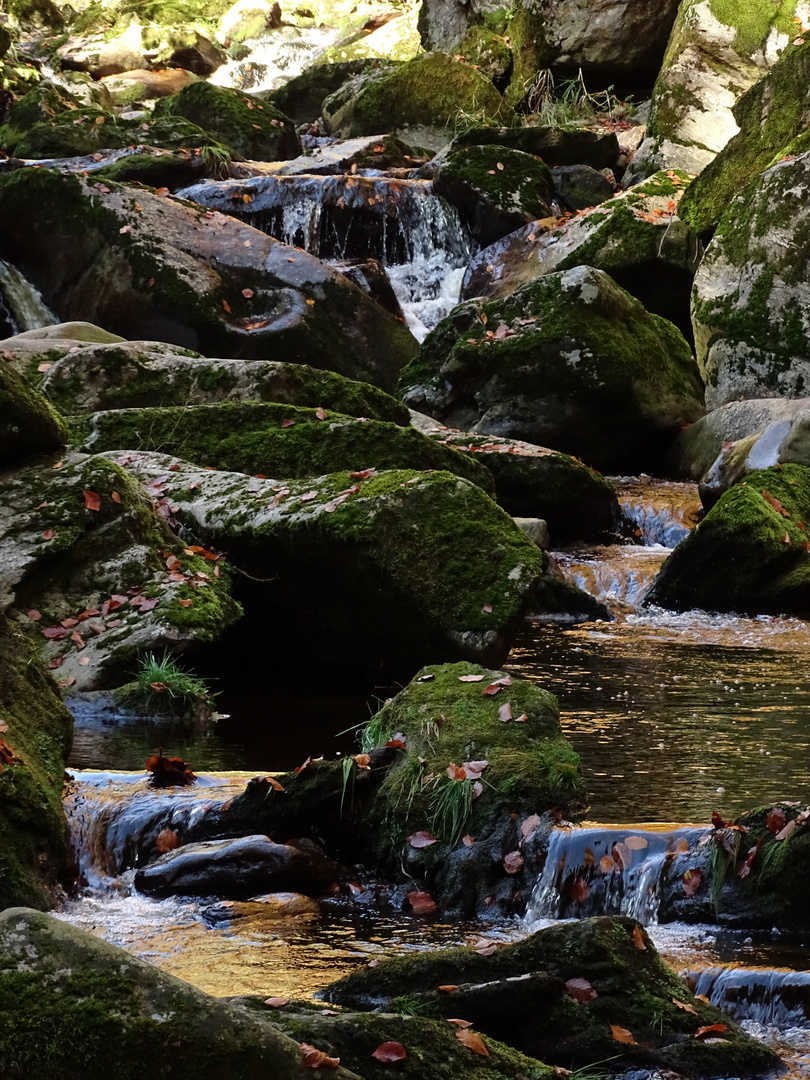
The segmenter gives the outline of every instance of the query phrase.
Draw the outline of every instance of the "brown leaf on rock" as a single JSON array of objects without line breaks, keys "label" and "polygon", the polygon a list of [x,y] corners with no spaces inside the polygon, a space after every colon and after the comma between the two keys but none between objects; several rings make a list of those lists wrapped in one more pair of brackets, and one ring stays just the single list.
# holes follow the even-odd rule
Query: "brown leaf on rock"
[{"label": "brown leaf on rock", "polygon": [[180,842],[177,833],[170,829],[166,828],[160,832],[156,838],[155,845],[158,851],[162,854],[180,847]]},{"label": "brown leaf on rock", "polygon": [[786,823],[786,815],[784,811],[781,807],[774,807],[768,814],[766,818],[766,826],[772,833],[777,834],[783,829]]},{"label": "brown leaf on rock", "polygon": [[483,772],[488,766],[489,762],[486,760],[480,760],[478,761],[464,762],[462,766],[466,778],[472,780],[476,780],[480,778]]},{"label": "brown leaf on rock", "polygon": [[624,842],[627,848],[631,850],[642,850],[648,847],[648,842],[645,838],[637,836],[631,836],[626,838]]},{"label": "brown leaf on rock", "polygon": [[316,417],[320,420],[326,420],[328,417],[328,413],[322,407],[318,407],[315,411]]},{"label": "brown leaf on rock", "polygon": [[512,719],[512,711],[511,704],[507,702],[499,708],[498,713],[499,720],[502,722],[506,722]]},{"label": "brown leaf on rock", "polygon": [[520,852],[516,850],[505,855],[502,861],[503,866],[507,874],[513,875],[518,873],[522,868],[524,864],[524,859]]},{"label": "brown leaf on rock", "polygon": [[428,831],[422,830],[410,835],[407,839],[411,847],[418,849],[428,847],[439,841]]},{"label": "brown leaf on rock", "polygon": [[496,683],[493,683],[488,686],[482,692],[484,696],[494,696],[500,692],[502,688],[502,686]]},{"label": "brown leaf on rock", "polygon": [[407,894],[407,899],[414,913],[418,915],[425,915],[432,914],[438,911],[438,906],[429,893],[422,891],[415,891]]},{"label": "brown leaf on rock", "polygon": [[474,1052],[482,1056],[489,1056],[489,1051],[481,1035],[469,1029],[462,1028],[456,1030],[456,1037],[466,1046]]},{"label": "brown leaf on rock", "polygon": [[390,1063],[404,1060],[407,1056],[406,1050],[400,1042],[391,1041],[380,1044],[371,1056],[384,1063]]},{"label": "brown leaf on rock", "polygon": [[452,780],[465,780],[467,777],[466,771],[463,766],[458,766],[454,763],[451,762],[446,769],[448,777]]},{"label": "brown leaf on rock", "polygon": [[474,840],[471,835],[467,834],[462,839],[462,843],[467,847],[472,847],[474,844]]},{"label": "brown leaf on rock", "polygon": [[632,937],[634,946],[638,949],[644,951],[647,947],[645,942],[644,933],[640,925],[636,924],[634,928]]},{"label": "brown leaf on rock", "polygon": [[637,1045],[635,1038],[629,1030],[618,1025],[610,1024],[613,1039],[618,1042],[633,1045]]},{"label": "brown leaf on rock", "polygon": [[683,891],[686,896],[693,896],[699,888],[702,882],[702,871],[697,868],[691,870],[687,870],[682,877],[682,885]]},{"label": "brown leaf on rock", "polygon": [[586,1004],[598,997],[598,993],[593,987],[590,982],[583,978],[572,978],[566,982],[566,988],[570,996],[575,1000],[583,1004]]},{"label": "brown leaf on rock", "polygon": [[700,1027],[694,1032],[694,1038],[699,1039],[703,1039],[705,1036],[715,1032],[719,1033],[727,1031],[727,1026],[721,1023],[716,1024]]},{"label": "brown leaf on rock", "polygon": [[356,755],[351,755],[351,757],[358,769],[363,770],[370,771],[370,763],[371,757],[367,754],[358,754]]},{"label": "brown leaf on rock", "polygon": [[334,1058],[319,1050],[309,1044],[301,1043],[299,1049],[304,1066],[314,1069],[336,1069],[340,1063],[340,1058]]},{"label": "brown leaf on rock", "polygon": [[525,839],[529,838],[541,823],[541,816],[535,813],[529,816],[520,825],[522,835]]},{"label": "brown leaf on rock", "polygon": [[36,609],[32,609],[27,612],[27,616],[30,620],[35,622],[41,620],[42,616],[40,612]]},{"label": "brown leaf on rock", "polygon": [[444,985],[439,985],[437,988],[438,991],[445,993],[452,993],[458,989],[458,986],[455,984],[446,984]]},{"label": "brown leaf on rock", "polygon": [[473,1026],[473,1022],[464,1019],[456,1018],[447,1018],[447,1022],[459,1028],[468,1028]]},{"label": "brown leaf on rock", "polygon": [[83,493],[86,509],[93,511],[100,511],[100,498],[97,493],[87,490],[83,490],[82,495]]},{"label": "brown leaf on rock", "polygon": [[673,997],[672,1002],[678,1009],[697,1015],[697,1010],[690,1004],[682,1002],[677,999]]},{"label": "brown leaf on rock", "polygon": [[603,874],[611,873],[618,869],[614,860],[609,854],[601,857],[599,864],[599,867]]},{"label": "brown leaf on rock", "polygon": [[459,677],[459,681],[464,682],[479,682],[484,679],[484,675],[465,675]]}]

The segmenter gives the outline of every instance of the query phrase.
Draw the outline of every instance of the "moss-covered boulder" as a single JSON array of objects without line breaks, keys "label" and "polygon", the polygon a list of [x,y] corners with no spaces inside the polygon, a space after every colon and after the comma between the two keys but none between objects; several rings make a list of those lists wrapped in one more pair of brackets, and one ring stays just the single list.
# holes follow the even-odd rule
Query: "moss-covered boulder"
[{"label": "moss-covered boulder", "polygon": [[26,331],[0,341],[0,353],[5,361],[30,383],[40,386],[49,367],[73,349],[77,351],[90,342],[108,343],[119,342],[125,340],[88,322],[77,321],[69,323],[59,323]]},{"label": "moss-covered boulder", "polygon": [[129,125],[118,123],[112,115],[100,109],[83,106],[80,110],[59,113],[50,121],[36,125],[22,134],[18,141],[14,140],[13,150],[16,156],[25,159],[46,159],[91,154],[102,149],[118,149],[129,145],[133,138]]},{"label": "moss-covered boulder", "polygon": [[[705,233],[714,227],[726,210],[733,195],[750,182],[752,178],[784,156],[809,150],[807,134],[810,129],[810,109],[806,100],[805,89],[810,78],[810,46],[801,35],[793,39],[803,44],[789,44],[786,36],[780,43],[787,49],[781,59],[764,78],[760,78],[739,100],[733,108],[734,128],[739,127],[719,154],[698,177],[682,205],[681,216],[696,232]],[[752,2],[746,6],[756,10],[760,20],[788,18],[796,5],[792,2],[781,4],[777,15],[772,10],[764,15],[765,4]],[[727,4],[730,13],[736,6]]]},{"label": "moss-covered boulder", "polygon": [[78,691],[123,683],[139,653],[150,648],[186,649],[193,642],[213,642],[242,612],[228,592],[229,574],[224,565],[215,575],[211,561],[176,538],[166,523],[172,512],[158,484],[149,494],[120,467],[107,458],[71,454],[57,462],[55,458],[4,475],[0,481],[0,608],[24,612],[60,685]]},{"label": "moss-covered boulder", "polygon": [[309,67],[266,96],[266,100],[298,124],[316,121],[321,114],[323,101],[337,91],[349,80],[370,70],[390,68],[393,61],[360,59],[340,62],[320,63]]},{"label": "moss-covered boulder", "polygon": [[810,519],[810,468],[791,464],[755,472],[725,493],[694,530],[677,547],[661,567],[645,602],[682,611],[697,608],[708,610],[806,615],[810,612],[810,556],[805,523]]},{"label": "moss-covered boulder", "polygon": [[161,476],[177,521],[203,542],[222,551],[253,578],[250,596],[262,612],[262,633],[267,634],[271,611],[278,613],[279,645],[304,640],[309,654],[367,670],[382,661],[402,673],[440,655],[501,662],[544,575],[542,554],[478,486],[446,472],[383,471],[363,477],[341,472],[286,483],[191,466],[159,453],[131,452],[125,458],[129,473],[151,483]]},{"label": "moss-covered boulder", "polygon": [[563,205],[570,210],[584,210],[603,203],[612,198],[616,191],[615,180],[611,180],[609,176],[586,165],[559,166],[551,171],[555,189]]},{"label": "moss-covered boulder", "polygon": [[469,64],[474,66],[493,82],[499,90],[503,91],[508,84],[513,64],[512,55],[507,36],[497,33],[491,28],[481,25],[473,25],[467,31],[453,54],[462,56]]},{"label": "moss-covered boulder", "polygon": [[776,165],[754,179],[734,197],[721,219],[696,275],[692,301],[692,312],[697,357],[707,385],[706,403],[711,409],[743,397],[803,397],[810,388],[810,323],[806,317],[807,282],[810,271],[810,243],[808,239],[810,175],[810,150]]},{"label": "moss-covered boulder", "polygon": [[323,102],[323,115],[331,134],[346,137],[407,130],[406,138],[417,145],[432,145],[436,148],[449,140],[449,134],[462,114],[482,113],[485,117],[507,121],[513,113],[491,81],[468,64],[457,61],[442,53],[426,53],[391,69],[356,77]]},{"label": "moss-covered boulder", "polygon": [[271,161],[293,158],[301,153],[301,144],[292,121],[273,105],[240,91],[216,86],[211,83],[200,81],[186,86],[178,94],[160,100],[154,109],[156,117],[183,117],[215,136],[242,157],[250,160]]},{"label": "moss-covered boulder", "polygon": [[392,740],[404,743],[404,751],[389,769],[362,821],[379,864],[398,877],[405,874],[425,885],[436,900],[457,915],[470,918],[495,902],[502,915],[513,909],[516,886],[527,884],[516,876],[522,869],[517,822],[554,807],[569,815],[586,807],[579,757],[562,737],[556,698],[521,677],[465,662],[425,668],[370,720],[363,735],[363,745],[384,745]]},{"label": "moss-covered boulder", "polygon": [[40,123],[49,123],[58,115],[68,112],[78,112],[82,102],[66,88],[48,80],[42,80],[11,106],[6,115],[4,124],[0,128],[0,143],[7,153],[13,153],[16,147],[29,129]]},{"label": "moss-covered boulder", "polygon": [[[802,5],[793,0],[775,5],[765,0],[685,0],[680,5],[661,69],[655,84],[645,140],[632,161],[625,182],[632,182],[661,168],[676,168],[699,174],[738,132],[735,103],[750,86],[760,81],[781,55],[794,51],[791,41],[800,33],[795,21]],[[731,192],[719,193],[713,183],[712,201],[719,196],[718,206],[723,206]],[[790,101],[789,107],[795,108],[799,102]]]},{"label": "moss-covered boulder", "polygon": [[495,478],[497,501],[513,516],[519,518],[540,518],[547,523],[553,544],[557,545],[575,540],[588,541],[604,540],[618,525],[620,514],[616,494],[611,484],[597,472],[572,456],[518,440],[451,430],[421,416],[416,424],[427,436],[480,460]]},{"label": "moss-covered boulder", "polygon": [[[3,1068],[7,1080],[22,1080],[33,1075],[79,1080],[113,1074],[121,1080],[136,1080],[146,1070],[157,1080],[196,1080],[202,1075],[218,1080],[264,1075],[280,1080],[303,1080],[313,1072],[305,1063],[298,1044],[270,1024],[209,995],[106,942],[63,921],[23,908],[12,908],[0,915],[0,1011],[6,1027]],[[355,1074],[340,1067],[329,1073],[337,1080],[358,1080]]]},{"label": "moss-covered boulder", "polygon": [[44,397],[26,382],[5,359],[0,359],[0,467],[4,467],[19,461],[32,454],[56,449],[66,441],[67,431],[64,421]]},{"label": "moss-covered boulder", "polygon": [[467,127],[455,136],[450,146],[451,153],[464,147],[497,144],[540,157],[550,167],[566,166],[584,164],[596,169],[611,168],[617,164],[620,154],[618,139],[616,134],[592,130],[578,126],[553,127],[529,124],[525,126],[508,128],[489,125],[474,124]]},{"label": "moss-covered boulder", "polygon": [[224,215],[192,207],[147,191],[41,169],[15,171],[0,178],[0,227],[3,256],[19,266],[63,320],[86,319],[129,338],[164,341],[226,357],[264,359],[269,352],[289,362],[306,363],[391,389],[402,366],[416,352],[417,344],[407,329],[343,276],[305,252],[295,252],[265,234]]},{"label": "moss-covered boulder", "polygon": [[41,907],[51,905],[60,869],[67,853],[68,829],[61,801],[64,766],[72,741],[72,717],[61,701],[53,680],[36,654],[27,635],[4,615],[0,614],[0,824],[3,840],[0,850],[0,909],[19,904]]},{"label": "moss-covered boulder", "polygon": [[698,251],[697,240],[677,215],[680,198],[690,179],[683,172],[670,175],[662,173],[601,205],[577,215],[543,219],[527,225],[475,255],[466,270],[460,297],[505,297],[523,283],[554,271],[565,270],[584,264],[606,271],[624,288],[643,303],[648,310],[671,320],[686,334],[690,334],[689,300]]},{"label": "moss-covered boulder", "polygon": [[701,379],[686,342],[673,325],[650,313],[602,271],[582,266],[525,283],[504,300],[470,300],[454,309],[425,339],[418,358],[403,371],[399,387],[407,404],[459,429],[522,439],[580,457],[602,471],[638,471],[653,468],[678,428],[703,414]]},{"label": "moss-covered boulder", "polygon": [[131,408],[97,413],[73,424],[75,441],[94,453],[130,446],[172,454],[194,464],[285,479],[324,475],[328,472],[397,469],[442,469],[463,477],[494,495],[493,476],[482,463],[425,437],[414,428],[368,419],[358,419],[336,412],[275,403],[225,402],[205,405],[188,405],[158,408]]},{"label": "moss-covered boulder", "polygon": [[550,170],[539,158],[499,145],[466,147],[450,155],[440,166],[434,178],[434,192],[446,198],[463,212],[476,239],[483,245],[491,244],[523,225],[551,214],[549,204],[555,192]]},{"label": "moss-covered boulder", "polygon": [[408,425],[410,412],[401,402],[373,386],[305,365],[266,360],[251,361],[208,359],[178,347],[155,342],[123,342],[79,347],[52,362],[41,384],[49,400],[65,414],[91,413],[103,410],[199,405],[224,401],[264,401],[331,410],[351,416]]},{"label": "moss-covered boulder", "polygon": [[546,1062],[566,1068],[590,1066],[610,1058],[612,1071],[641,1068],[666,1068],[686,1077],[763,1076],[778,1064],[774,1052],[748,1035],[718,1009],[693,996],[685,982],[665,966],[648,936],[631,918],[603,917],[581,920],[540,931],[515,944],[478,952],[473,946],[384,959],[373,968],[362,969],[327,987],[322,996],[331,1002],[365,1010],[380,1005],[391,1011],[403,1006],[418,1007],[420,1016],[448,1018],[460,1013],[480,1030]]},{"label": "moss-covered boulder", "polygon": [[[406,1080],[525,1080],[555,1080],[556,1073],[554,1069],[494,1039],[485,1039],[486,1054],[473,1050],[459,1039],[455,1028],[443,1020],[437,1021],[414,1015],[409,1016],[341,1011],[336,1015],[327,1015],[319,1003],[294,1001],[272,1013],[272,1022],[292,1038],[318,1047],[367,1080],[388,1080],[393,1071]],[[403,1048],[404,1056],[394,1062],[376,1059],[373,1054],[382,1044],[394,1042]]]}]

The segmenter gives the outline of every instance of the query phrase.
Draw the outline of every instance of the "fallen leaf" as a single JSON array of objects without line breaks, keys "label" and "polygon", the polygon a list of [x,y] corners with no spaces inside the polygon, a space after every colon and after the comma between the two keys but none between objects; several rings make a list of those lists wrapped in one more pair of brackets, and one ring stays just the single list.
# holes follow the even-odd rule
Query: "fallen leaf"
[{"label": "fallen leaf", "polygon": [[489,1051],[480,1034],[469,1029],[463,1028],[456,1030],[456,1037],[466,1046],[474,1052],[482,1056],[489,1056]]},{"label": "fallen leaf", "polygon": [[484,613],[491,613],[493,609],[491,604],[485,604],[482,609],[483,614]]},{"label": "fallen leaf", "polygon": [[169,195],[169,189],[166,187],[160,187],[155,190],[155,195],[163,197]]},{"label": "fallen leaf", "polygon": [[502,686],[496,683],[492,683],[486,688],[482,692],[484,696],[494,696],[500,692],[502,688]]},{"label": "fallen leaf", "polygon": [[160,832],[156,838],[155,845],[158,851],[162,854],[180,847],[180,842],[177,833],[170,829],[166,828]]},{"label": "fallen leaf", "polygon": [[185,608],[190,608],[193,604],[193,600],[189,598],[189,599],[178,598],[179,605]]},{"label": "fallen leaf", "polygon": [[380,1044],[371,1056],[384,1063],[389,1063],[404,1060],[407,1056],[406,1049],[398,1042],[391,1041]]},{"label": "fallen leaf", "polygon": [[54,538],[55,534],[54,530],[49,529],[45,531],[42,535],[45,540],[50,540]]},{"label": "fallen leaf", "polygon": [[473,1026],[473,1022],[466,1020],[458,1018],[447,1018],[447,1022],[459,1028],[468,1028]]},{"label": "fallen leaf", "polygon": [[290,1000],[290,997],[272,996],[264,1000],[264,1004],[272,1008],[282,1008],[288,1004]]},{"label": "fallen leaf", "polygon": [[407,839],[411,847],[418,849],[428,847],[439,841],[428,831],[419,831],[409,836]]},{"label": "fallen leaf", "polygon": [[40,612],[36,609],[32,609],[27,612],[27,617],[32,621],[37,621],[41,620],[42,616]]},{"label": "fallen leaf", "polygon": [[295,425],[295,420],[291,419],[286,419],[281,421],[280,428],[286,428]]},{"label": "fallen leaf", "polygon": [[774,807],[769,813],[766,818],[766,826],[772,833],[777,834],[784,828],[787,819],[784,810],[780,807]]},{"label": "fallen leaf", "polygon": [[570,894],[570,898],[573,903],[583,903],[588,897],[590,892],[590,888],[587,880],[581,877],[577,877],[571,885]]},{"label": "fallen leaf", "polygon": [[242,295],[247,299],[252,298],[254,294],[253,290],[249,288],[242,289]]},{"label": "fallen leaf", "polygon": [[697,1010],[690,1004],[684,1003],[673,997],[671,1000],[674,1005],[681,1010],[697,1015]]},{"label": "fallen leaf", "polygon": [[700,886],[702,881],[702,870],[697,869],[687,870],[682,877],[682,885],[683,891],[686,896],[692,896],[696,893]]},{"label": "fallen leaf", "polygon": [[601,871],[606,874],[614,872],[617,868],[615,861],[611,856],[605,855],[600,859],[599,866]]},{"label": "fallen leaf", "polygon": [[513,851],[505,855],[502,861],[503,866],[506,872],[511,875],[518,873],[522,868],[524,864],[524,860],[519,851]]},{"label": "fallen leaf", "polygon": [[459,677],[459,681],[464,682],[479,682],[483,680],[484,676],[482,675],[465,675]]},{"label": "fallen leaf", "polygon": [[633,943],[636,948],[643,951],[647,948],[644,938],[644,933],[640,925],[636,924],[633,931]]},{"label": "fallen leaf", "polygon": [[318,407],[315,411],[316,417],[320,420],[326,420],[328,417],[328,413],[322,407]]},{"label": "fallen leaf", "polygon": [[299,1047],[299,1051],[304,1065],[309,1068],[317,1069],[321,1068],[326,1069],[334,1069],[338,1067],[340,1062],[340,1058],[333,1058],[309,1044],[301,1043]]},{"label": "fallen leaf", "polygon": [[499,708],[498,713],[499,720],[502,722],[506,722],[512,719],[512,709],[510,703],[506,703]]},{"label": "fallen leaf", "polygon": [[629,836],[624,842],[627,848],[631,850],[641,850],[648,847],[648,842],[645,838],[637,836]]},{"label": "fallen leaf", "polygon": [[570,996],[579,1003],[586,1004],[598,997],[598,993],[586,979],[582,978],[572,978],[566,982],[566,988]]},{"label": "fallen leaf", "polygon": [[468,834],[462,838],[462,843],[467,847],[471,847],[474,845],[474,841],[473,837]]},{"label": "fallen leaf", "polygon": [[610,1024],[613,1039],[618,1042],[627,1044],[638,1045],[631,1032],[627,1029],[617,1025]]},{"label": "fallen leaf", "polygon": [[461,766],[464,770],[466,779],[475,780],[480,778],[484,770],[488,767],[489,763],[487,760],[482,760],[478,761],[466,762]]},{"label": "fallen leaf", "polygon": [[222,306],[226,313],[231,313],[231,309],[230,306],[227,301],[223,299],[221,303],[222,303]]},{"label": "fallen leaf", "polygon": [[541,816],[535,813],[526,818],[521,825],[521,832],[524,838],[528,839],[534,832],[541,823]]},{"label": "fallen leaf", "polygon": [[455,984],[445,984],[437,987],[437,990],[444,993],[451,993],[457,990],[459,987]]},{"label": "fallen leaf", "polygon": [[720,1033],[726,1031],[727,1029],[726,1025],[719,1023],[716,1024],[700,1027],[695,1031],[694,1036],[695,1038],[700,1039],[704,1036],[711,1033],[716,1032]]},{"label": "fallen leaf", "polygon": [[418,915],[426,915],[435,913],[438,909],[438,906],[429,893],[422,891],[415,891],[407,894],[407,899],[414,913]]},{"label": "fallen leaf", "polygon": [[359,754],[355,755],[351,755],[351,758],[355,763],[358,769],[370,771],[370,756],[367,754]]}]

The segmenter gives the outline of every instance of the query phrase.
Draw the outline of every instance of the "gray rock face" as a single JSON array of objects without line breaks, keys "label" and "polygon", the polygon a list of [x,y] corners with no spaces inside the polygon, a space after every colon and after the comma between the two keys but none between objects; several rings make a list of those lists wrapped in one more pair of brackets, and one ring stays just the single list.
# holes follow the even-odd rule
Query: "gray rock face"
[{"label": "gray rock face", "polygon": [[692,312],[697,358],[707,383],[706,404],[711,409],[740,398],[803,397],[810,386],[810,248],[807,235],[810,218],[810,151],[777,164],[751,181],[733,200],[721,219],[696,276],[692,301]]},{"label": "gray rock face", "polygon": [[245,897],[275,890],[299,891],[321,893],[326,885],[338,876],[340,868],[311,841],[301,840],[297,845],[272,843],[266,836],[254,835],[233,839],[190,844],[167,853],[145,868],[138,870],[134,880],[135,887],[143,893],[156,896],[181,895],[209,895],[223,897]]}]

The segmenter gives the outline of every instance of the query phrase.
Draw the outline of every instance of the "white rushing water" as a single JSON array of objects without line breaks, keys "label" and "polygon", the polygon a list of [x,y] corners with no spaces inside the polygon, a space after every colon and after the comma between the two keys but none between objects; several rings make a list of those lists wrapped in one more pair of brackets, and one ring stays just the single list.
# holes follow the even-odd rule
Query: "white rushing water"
[{"label": "white rushing water", "polygon": [[216,85],[257,93],[276,89],[297,75],[339,38],[337,29],[326,27],[298,28],[284,25],[250,42],[250,55],[243,60],[232,60],[218,68],[208,81]]},{"label": "white rushing water", "polygon": [[0,259],[0,299],[5,300],[6,315],[11,325],[14,334],[54,324],[59,321],[46,305],[40,293],[24,276],[17,268]]}]

